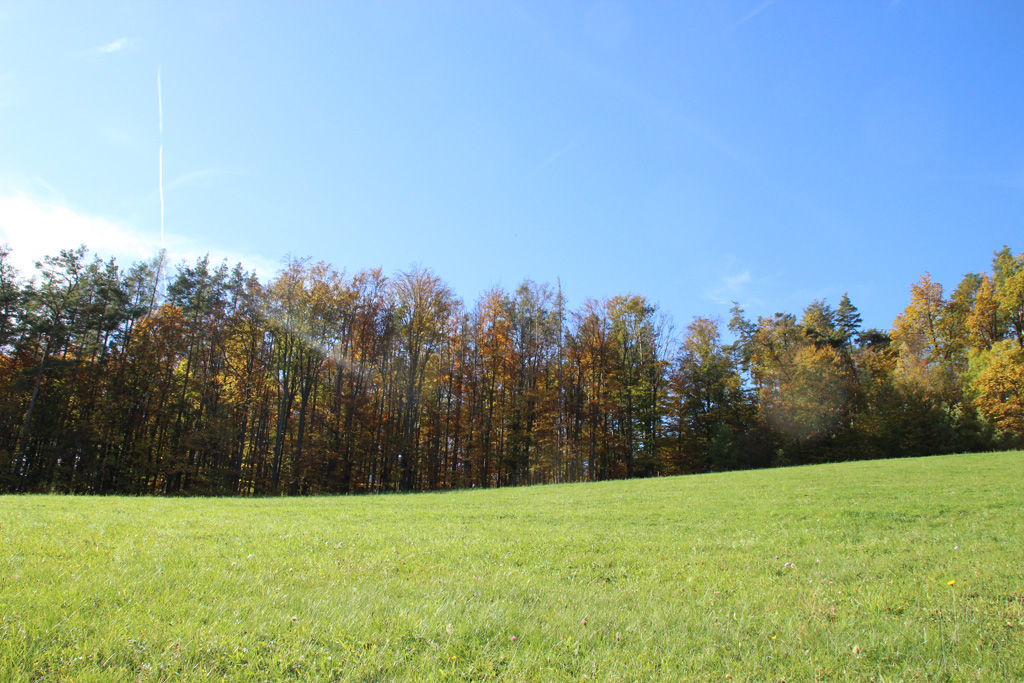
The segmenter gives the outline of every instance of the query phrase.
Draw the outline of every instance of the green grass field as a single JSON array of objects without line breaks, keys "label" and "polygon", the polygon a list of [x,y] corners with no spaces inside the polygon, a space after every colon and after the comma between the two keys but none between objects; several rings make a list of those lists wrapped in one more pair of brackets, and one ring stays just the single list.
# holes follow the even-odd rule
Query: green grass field
[{"label": "green grass field", "polygon": [[185,499],[0,496],[0,680],[9,681],[469,681],[1024,681],[1024,452],[869,462],[664,479],[399,496],[292,499]]}]

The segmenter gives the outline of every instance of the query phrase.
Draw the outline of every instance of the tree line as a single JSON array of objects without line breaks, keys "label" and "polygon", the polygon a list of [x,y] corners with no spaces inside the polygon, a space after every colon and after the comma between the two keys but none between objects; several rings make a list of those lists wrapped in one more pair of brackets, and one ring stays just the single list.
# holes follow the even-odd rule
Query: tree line
[{"label": "tree line", "polygon": [[1005,247],[994,255],[991,272],[966,275],[949,297],[927,274],[911,288],[910,302],[888,330],[864,329],[857,309],[845,294],[836,307],[814,300],[800,313],[750,319],[737,304],[728,322],[699,316],[678,332],[654,302],[632,293],[568,309],[560,287],[526,281],[513,291],[493,287],[468,306],[431,270],[418,267],[390,276],[375,268],[348,275],[326,263],[292,258],[266,283],[252,272],[203,259],[166,272],[162,256],[122,268],[112,259],[90,258],[84,246],[41,259],[32,279],[16,271],[6,246],[0,248],[0,492],[53,492],[182,495],[291,495],[431,490],[600,480],[1013,447],[1024,441],[1024,258]]}]

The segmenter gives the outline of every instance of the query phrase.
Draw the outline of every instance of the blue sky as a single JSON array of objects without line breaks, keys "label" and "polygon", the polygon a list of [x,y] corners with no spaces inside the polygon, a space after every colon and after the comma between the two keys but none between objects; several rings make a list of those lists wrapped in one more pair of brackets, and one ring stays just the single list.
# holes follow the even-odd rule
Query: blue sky
[{"label": "blue sky", "polygon": [[[647,296],[684,327],[694,315],[727,316],[733,299],[754,315],[799,311],[813,299],[851,296],[869,326],[887,328],[909,299],[909,286],[927,270],[951,291],[965,272],[988,269],[992,253],[1006,243],[1017,252],[1024,243],[1024,2],[735,0],[650,1],[272,2],[186,0],[179,2],[0,2],[0,241],[10,242],[22,264],[78,243],[126,261],[147,257],[160,243],[159,151],[162,145],[165,243],[174,260],[206,253],[272,273],[286,254],[322,259],[351,272],[381,265],[389,274],[419,262],[439,274],[469,305],[493,284],[513,290],[522,279],[562,283],[571,305],[630,292]],[[157,83],[159,70],[163,126],[160,134]]]}]

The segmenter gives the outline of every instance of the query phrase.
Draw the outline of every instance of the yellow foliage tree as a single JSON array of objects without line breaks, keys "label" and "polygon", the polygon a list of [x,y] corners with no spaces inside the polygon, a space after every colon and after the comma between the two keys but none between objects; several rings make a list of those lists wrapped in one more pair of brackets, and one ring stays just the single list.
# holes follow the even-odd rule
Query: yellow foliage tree
[{"label": "yellow foliage tree", "polygon": [[978,360],[978,364],[981,368],[977,373],[971,385],[974,395],[974,405],[989,423],[1001,431],[1011,433],[1019,437],[1024,437],[1024,351],[1015,340],[1004,340],[995,344],[990,351],[983,353]]}]

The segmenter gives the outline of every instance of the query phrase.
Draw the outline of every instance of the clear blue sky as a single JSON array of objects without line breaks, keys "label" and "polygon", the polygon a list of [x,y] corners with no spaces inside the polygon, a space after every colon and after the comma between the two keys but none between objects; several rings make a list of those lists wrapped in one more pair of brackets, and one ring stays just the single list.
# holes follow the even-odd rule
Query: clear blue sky
[{"label": "clear blue sky", "polygon": [[[1024,247],[1024,2],[737,0],[648,1],[274,2],[186,0],[171,2],[0,2],[0,233],[24,263],[80,242],[128,261],[151,253],[160,242],[159,151],[162,141],[166,244],[174,259],[207,252],[271,272],[285,254],[314,257],[351,271],[381,265],[389,274],[418,262],[439,274],[469,305],[489,286],[561,280],[571,304],[630,292],[646,295],[684,327],[695,314],[728,317],[729,301],[738,299],[752,315],[799,311],[815,297],[836,303],[847,290],[869,326],[888,327],[908,300],[910,285],[927,270],[950,291],[965,272],[988,269],[993,250]],[[163,133],[159,130],[157,71],[161,74]]]}]

